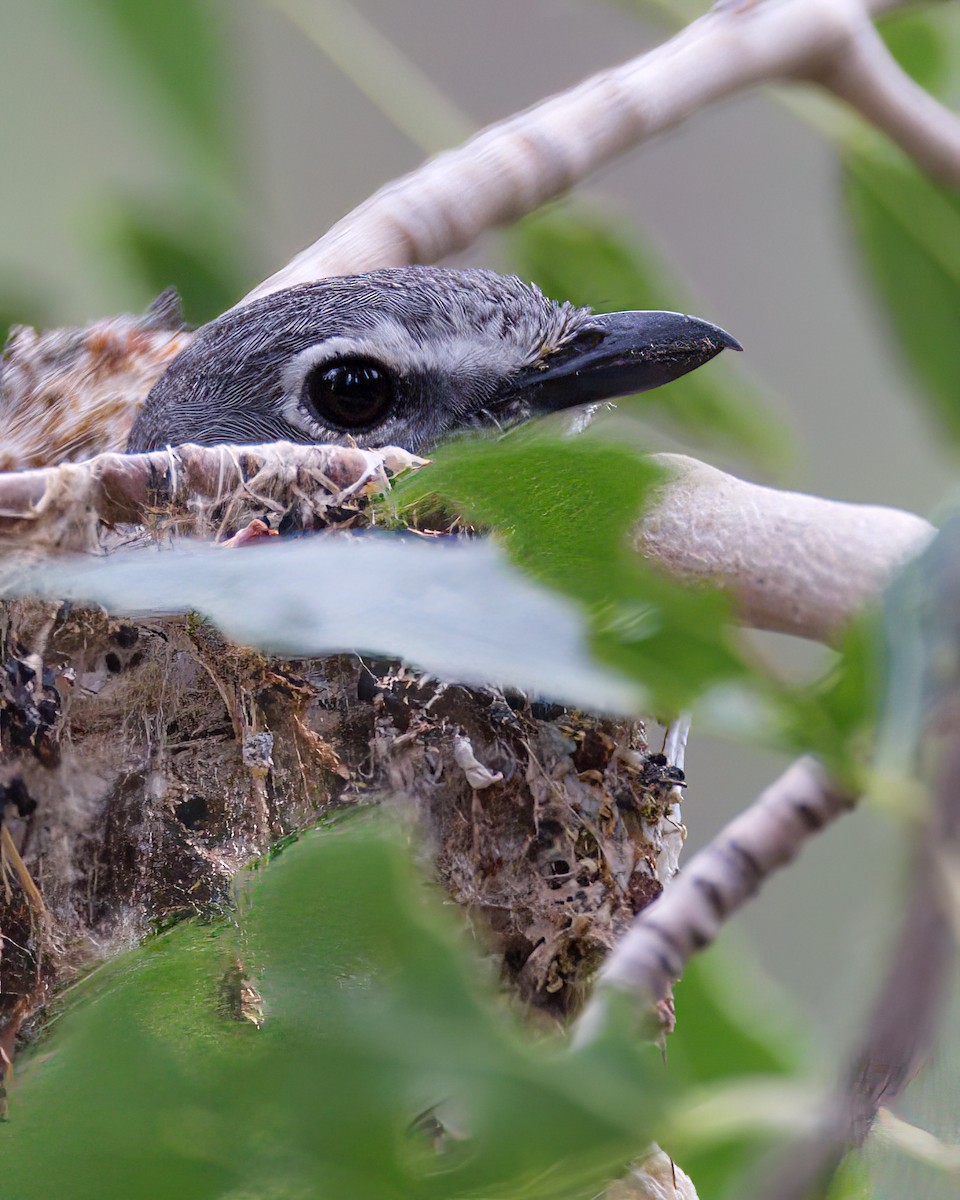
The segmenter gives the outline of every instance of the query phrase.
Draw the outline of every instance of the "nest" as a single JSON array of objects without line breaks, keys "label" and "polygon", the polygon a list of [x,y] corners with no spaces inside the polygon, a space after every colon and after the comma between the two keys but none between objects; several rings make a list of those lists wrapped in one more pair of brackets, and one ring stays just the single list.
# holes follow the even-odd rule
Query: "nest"
[{"label": "nest", "polygon": [[[346,806],[385,804],[416,824],[438,880],[467,912],[522,1000],[557,1017],[574,1012],[598,963],[631,916],[660,892],[665,838],[675,831],[675,773],[647,747],[643,724],[574,712],[521,694],[439,681],[400,663],[345,655],[281,661],[230,643],[197,615],[131,620],[36,599],[17,599],[4,602],[2,720],[3,886],[0,890],[0,1019],[26,1037],[37,1030],[46,1003],[62,981],[92,958],[125,946],[165,922],[231,905],[234,872],[271,844]],[[251,521],[340,530],[369,521],[368,497],[388,487],[392,475],[419,462],[401,451],[278,446],[240,449],[191,447],[133,458],[110,454],[86,464],[25,473],[23,491],[33,502],[5,520],[21,549],[35,530],[46,554],[68,547],[105,552],[111,545],[197,533],[242,541]],[[78,521],[76,480],[88,503]]]},{"label": "nest", "polygon": [[[464,911],[516,995],[534,1009],[563,1019],[576,1010],[601,959],[636,911],[655,898],[674,866],[678,838],[677,773],[648,748],[643,724],[572,711],[520,693],[440,681],[402,663],[344,654],[312,659],[275,659],[230,642],[196,614],[118,620],[97,609],[23,598],[3,601],[0,764],[0,1057],[12,1054],[14,1037],[34,1037],[57,987],[86,965],[181,917],[230,908],[234,873],[252,858],[332,811],[358,805],[386,805],[414,826],[434,874]],[[0,539],[6,562],[46,560],[67,551],[103,554],[134,544],[192,536],[221,542],[231,554],[252,538],[295,530],[339,533],[371,522],[370,498],[389,489],[392,477],[423,462],[403,450],[281,444],[255,447],[183,447],[133,457],[114,453],[0,476]]]}]

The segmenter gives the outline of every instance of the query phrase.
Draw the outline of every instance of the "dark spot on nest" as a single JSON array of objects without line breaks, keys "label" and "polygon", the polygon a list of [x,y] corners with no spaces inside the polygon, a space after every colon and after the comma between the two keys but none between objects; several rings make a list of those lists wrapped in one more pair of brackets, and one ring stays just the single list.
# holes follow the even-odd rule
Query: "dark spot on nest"
[{"label": "dark spot on nest", "polygon": [[503,951],[504,959],[504,965],[508,973],[514,975],[520,971],[529,958],[534,948],[532,941],[522,934],[516,933],[505,942]]},{"label": "dark spot on nest", "polygon": [[612,790],[611,794],[619,811],[627,812],[632,811],[637,807],[637,800],[632,791],[627,786],[621,786]]},{"label": "dark spot on nest", "polygon": [[196,796],[176,804],[174,812],[177,818],[186,829],[193,829],[204,822],[209,814],[206,801],[202,796]]},{"label": "dark spot on nest", "polygon": [[531,847],[531,857],[539,850],[550,847],[559,838],[564,834],[563,825],[557,819],[545,818],[541,820]]},{"label": "dark spot on nest", "polygon": [[45,670],[38,689],[36,671],[20,658],[9,657],[4,665],[4,674],[0,679],[0,727],[12,748],[30,749],[44,767],[56,767],[60,760],[59,734],[58,729],[61,705],[59,692],[53,684],[53,673]]},{"label": "dark spot on nest", "polygon": [[121,673],[123,665],[118,655],[111,651],[106,654],[104,659],[105,665],[108,671],[113,674]]},{"label": "dark spot on nest", "polygon": [[584,733],[579,745],[573,756],[574,764],[578,772],[593,770],[602,773],[608,765],[613,749],[613,743],[599,729],[587,729]]},{"label": "dark spot on nest", "polygon": [[409,729],[411,718],[411,709],[404,695],[396,690],[392,689],[382,693],[384,707],[395,727],[401,734]]},{"label": "dark spot on nest", "polygon": [[552,889],[559,889],[563,882],[569,878],[571,873],[569,863],[565,860],[559,859],[548,863],[544,873],[548,882],[548,886]]},{"label": "dark spot on nest", "polygon": [[120,625],[111,634],[111,641],[122,649],[129,649],[139,640],[139,632],[134,626],[128,625]]},{"label": "dark spot on nest", "polygon": [[357,699],[363,703],[372,703],[381,691],[380,681],[365,664],[361,664],[357,685]]},{"label": "dark spot on nest", "polygon": [[304,527],[301,514],[295,505],[285,511],[278,524],[278,532],[281,536],[302,531]]},{"label": "dark spot on nest", "polygon": [[530,707],[531,716],[536,720],[548,722],[555,720],[564,714],[566,710],[563,706],[558,704],[537,700],[532,703]]},{"label": "dark spot on nest", "polygon": [[637,913],[655,900],[661,893],[663,889],[659,881],[653,877],[637,870],[631,877],[627,889],[627,900],[632,911]]},{"label": "dark spot on nest", "polygon": [[467,725],[476,717],[477,707],[474,695],[467,689],[459,685],[448,685],[438,696],[436,700],[431,706],[432,713],[439,717],[460,725]]},{"label": "dark spot on nest", "polygon": [[0,818],[2,818],[3,809],[8,805],[14,806],[19,816],[24,818],[32,814],[37,808],[37,801],[31,796],[21,775],[17,773],[8,782],[0,784]]},{"label": "dark spot on nest", "polygon": [[323,519],[325,525],[342,525],[354,519],[357,515],[357,511],[356,507],[337,505],[330,505],[323,510]]}]

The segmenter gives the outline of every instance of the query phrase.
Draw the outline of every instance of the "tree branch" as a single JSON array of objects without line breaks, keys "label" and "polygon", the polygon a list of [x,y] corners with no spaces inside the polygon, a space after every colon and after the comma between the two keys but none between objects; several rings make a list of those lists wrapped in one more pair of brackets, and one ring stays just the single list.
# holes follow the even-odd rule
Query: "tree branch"
[{"label": "tree branch", "polygon": [[395,265],[431,262],[469,246],[486,229],[513,221],[552,200],[621,153],[673,127],[710,104],[766,81],[808,81],[826,88],[883,131],[923,168],[942,181],[960,183],[960,123],[955,115],[915,85],[890,56],[871,23],[870,16],[900,6],[892,0],[763,0],[712,11],[655,49],[488,128],[460,147],[432,158],[415,171],[381,189],[285,266],[246,295],[240,304],[313,279]]},{"label": "tree branch", "polygon": [[[894,572],[928,543],[933,528],[921,518],[893,508],[836,502],[748,483],[687,457],[661,454],[657,459],[674,476],[659,491],[634,534],[634,547],[653,566],[680,582],[718,586],[733,596],[744,624],[830,642],[863,607],[877,598]],[[0,475],[0,544],[41,553],[98,549],[109,527],[155,519],[163,508],[179,531],[206,535],[252,517],[282,513],[293,504],[303,510],[304,522],[362,476],[372,489],[386,490],[388,475],[424,462],[396,447],[378,451],[278,443],[259,446],[209,448],[192,445],[140,455],[105,454],[81,463]],[[204,516],[210,504],[225,504],[232,495],[233,507],[212,526]]]},{"label": "tree branch", "polygon": [[682,582],[718,586],[732,595],[745,624],[831,643],[854,616],[878,597],[898,568],[921,551],[933,536],[933,526],[918,516],[888,507],[840,502],[745,482],[696,460],[679,455],[657,455],[654,460],[668,469],[671,477],[634,531],[634,546],[643,557],[671,577]]},{"label": "tree branch", "polygon": [[[957,654],[960,637],[957,597],[960,592],[960,527],[946,527],[925,562],[924,594],[913,601],[920,615],[914,634],[923,647],[924,662],[912,664],[924,670],[927,720],[918,758],[934,763],[927,815],[918,836],[910,889],[903,920],[884,976],[865,1021],[863,1038],[853,1051],[813,1134],[792,1147],[775,1162],[765,1189],[758,1193],[760,1200],[804,1200],[824,1187],[847,1150],[860,1146],[872,1128],[880,1106],[895,1102],[933,1050],[957,961],[958,916],[956,891],[950,884],[960,857],[960,671]],[[907,622],[918,618],[904,612]]]}]

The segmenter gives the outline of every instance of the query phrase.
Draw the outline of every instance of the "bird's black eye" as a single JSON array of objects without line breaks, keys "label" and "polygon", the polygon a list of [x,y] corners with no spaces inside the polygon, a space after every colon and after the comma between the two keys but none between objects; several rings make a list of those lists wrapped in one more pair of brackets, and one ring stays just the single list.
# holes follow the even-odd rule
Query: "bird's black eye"
[{"label": "bird's black eye", "polygon": [[347,431],[363,430],[378,423],[387,415],[394,403],[396,395],[395,382],[387,370],[371,360],[356,358],[318,365],[305,376],[301,399],[322,424]]}]

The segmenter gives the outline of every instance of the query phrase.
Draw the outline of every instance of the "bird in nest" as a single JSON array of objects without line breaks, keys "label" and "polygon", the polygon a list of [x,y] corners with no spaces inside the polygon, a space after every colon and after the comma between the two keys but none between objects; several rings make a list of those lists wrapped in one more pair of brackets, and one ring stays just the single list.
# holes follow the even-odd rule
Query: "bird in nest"
[{"label": "bird in nest", "polygon": [[427,452],[446,439],[471,430],[502,430],[539,415],[650,390],[696,369],[727,348],[740,350],[739,342],[717,326],[689,315],[658,311],[602,313],[548,299],[536,287],[490,271],[403,267],[320,281],[284,290],[232,310],[202,328],[159,378],[135,418],[126,449],[136,453],[189,442],[205,445],[280,441],[402,447],[416,453]]},{"label": "bird in nest", "polygon": [[501,430],[544,413],[589,405],[658,387],[702,365],[726,348],[741,349],[736,340],[717,326],[683,313],[648,311],[601,313],[546,298],[536,287],[489,271],[406,267],[320,281],[283,290],[230,311],[195,332],[185,327],[174,291],[163,293],[143,318],[108,318],[83,329],[62,329],[40,334],[22,326],[12,330],[0,366],[0,471],[45,466],[113,450],[145,451],[179,444],[260,443],[278,440],[398,447],[425,453],[445,439],[470,430]]}]

